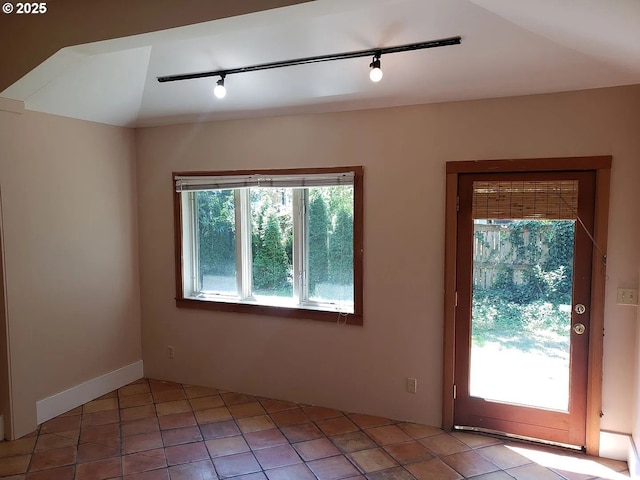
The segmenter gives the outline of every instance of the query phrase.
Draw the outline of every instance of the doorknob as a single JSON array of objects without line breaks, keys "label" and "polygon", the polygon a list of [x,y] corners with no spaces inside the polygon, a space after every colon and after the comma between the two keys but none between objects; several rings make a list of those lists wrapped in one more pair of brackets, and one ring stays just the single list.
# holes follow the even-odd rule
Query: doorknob
[{"label": "doorknob", "polygon": [[580,323],[576,323],[575,325],[574,323],[573,329],[576,334],[581,335],[585,332],[586,328],[584,324]]},{"label": "doorknob", "polygon": [[586,309],[586,308],[584,305],[579,303],[575,305],[574,310],[577,314],[581,315],[585,313]]}]

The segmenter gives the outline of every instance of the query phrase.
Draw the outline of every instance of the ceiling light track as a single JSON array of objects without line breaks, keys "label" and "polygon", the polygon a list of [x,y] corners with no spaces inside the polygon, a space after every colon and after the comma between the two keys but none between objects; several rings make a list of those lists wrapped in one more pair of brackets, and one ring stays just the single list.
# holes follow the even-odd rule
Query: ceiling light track
[{"label": "ceiling light track", "polygon": [[455,45],[461,44],[461,36],[447,38],[384,48],[378,48],[349,52],[324,55],[272,62],[236,68],[195,73],[164,76],[157,77],[157,81],[161,83],[219,76],[223,78],[228,75],[300,65],[372,56],[379,61],[381,55],[433,48]]}]

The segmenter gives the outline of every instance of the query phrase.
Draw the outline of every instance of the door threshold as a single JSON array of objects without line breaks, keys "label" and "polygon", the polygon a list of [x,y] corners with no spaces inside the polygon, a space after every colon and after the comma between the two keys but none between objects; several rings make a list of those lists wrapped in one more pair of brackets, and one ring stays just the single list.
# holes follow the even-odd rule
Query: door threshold
[{"label": "door threshold", "polygon": [[520,442],[541,446],[549,446],[567,450],[576,451],[586,453],[586,447],[545,440],[507,433],[484,428],[454,425],[452,430],[468,433],[478,433],[487,435],[502,439],[516,440]]}]

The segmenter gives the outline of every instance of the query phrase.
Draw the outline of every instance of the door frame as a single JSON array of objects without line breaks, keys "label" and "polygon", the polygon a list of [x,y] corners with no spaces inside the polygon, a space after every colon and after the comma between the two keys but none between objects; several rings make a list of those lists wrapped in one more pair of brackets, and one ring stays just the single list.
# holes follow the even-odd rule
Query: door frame
[{"label": "door frame", "polygon": [[[589,157],[575,157],[465,161],[446,162],[445,244],[445,289],[444,302],[445,322],[444,326],[443,395],[442,425],[444,430],[452,430],[454,422],[455,362],[456,278],[457,242],[458,176],[463,173],[542,172],[573,171],[595,170],[596,178],[593,240],[605,254],[607,249],[611,156],[593,156]],[[602,254],[594,247],[592,255],[591,324],[589,332],[589,353],[587,391],[586,430],[586,450],[588,454],[598,455],[602,398],[602,368],[604,325],[604,304],[606,273],[606,266],[603,262]]]}]

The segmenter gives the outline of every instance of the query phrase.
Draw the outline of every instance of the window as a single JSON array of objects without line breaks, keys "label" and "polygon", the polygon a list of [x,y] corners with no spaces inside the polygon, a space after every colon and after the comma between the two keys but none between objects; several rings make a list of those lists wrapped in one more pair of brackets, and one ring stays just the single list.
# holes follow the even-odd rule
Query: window
[{"label": "window", "polygon": [[362,167],[343,167],[330,169],[174,173],[176,222],[177,306],[266,314],[362,324]]}]

